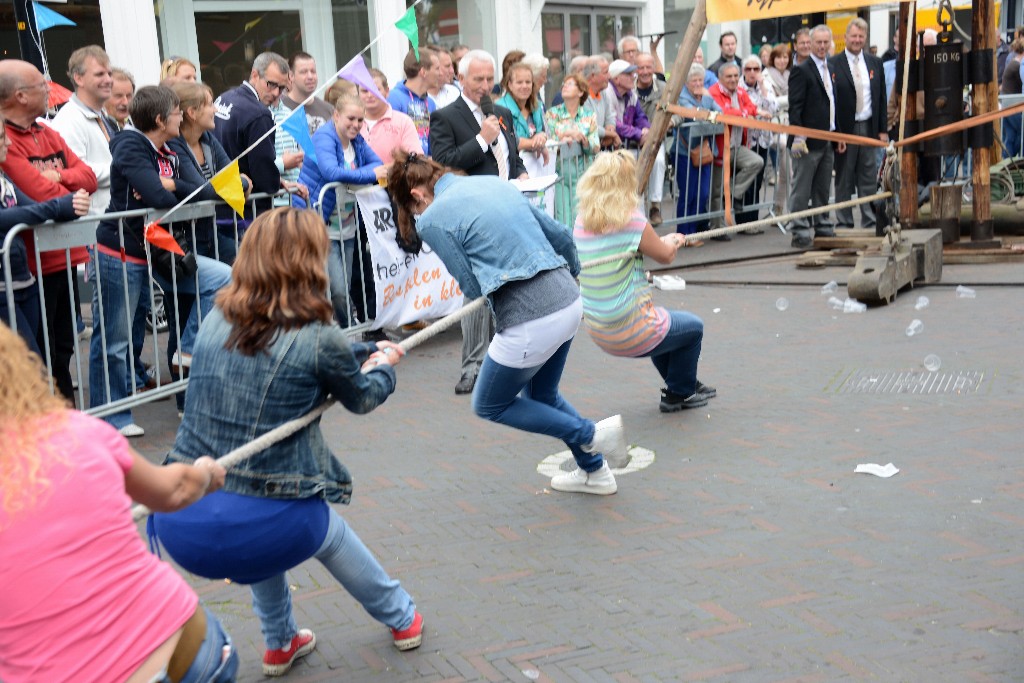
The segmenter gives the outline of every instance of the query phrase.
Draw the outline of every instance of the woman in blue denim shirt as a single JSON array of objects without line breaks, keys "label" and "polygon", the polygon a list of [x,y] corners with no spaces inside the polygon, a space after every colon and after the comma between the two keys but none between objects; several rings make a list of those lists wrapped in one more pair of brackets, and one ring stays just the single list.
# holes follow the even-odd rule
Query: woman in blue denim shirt
[{"label": "woman in blue denim shirt", "polygon": [[[329,246],[322,220],[312,211],[281,207],[259,216],[250,226],[234,265],[232,284],[226,288],[197,336],[184,415],[168,462],[191,462],[204,454],[223,455],[316,408],[331,394],[353,413],[365,414],[384,402],[396,387],[393,368],[403,352],[392,342],[350,343],[333,319],[325,265]],[[398,650],[417,648],[422,640],[422,619],[408,593],[392,579],[329,503],[348,504],[353,486],[348,471],[329,451],[317,421],[249,458],[227,472],[224,489],[181,513],[154,516],[152,530],[175,560],[187,570],[208,578],[228,578],[251,585],[254,611],[259,616],[267,649],[263,661],[264,675],[281,675],[316,646],[315,635],[308,629],[299,630],[294,620],[285,572],[311,557],[316,557],[374,618],[390,627]]]},{"label": "woman in blue denim shirt", "polygon": [[[581,320],[582,306],[575,278],[581,270],[570,230],[527,201],[512,185],[494,176],[461,176],[423,156],[397,151],[388,179],[388,189],[396,205],[398,225],[405,248],[415,253],[427,242],[457,280],[467,300],[486,296],[496,319],[495,331],[473,393],[473,410],[480,418],[563,440],[570,449],[578,465],[574,472],[557,474],[550,483],[554,490],[609,495],[618,488],[604,455],[619,467],[626,456],[621,416],[614,416],[597,424],[580,416],[559,392],[558,386],[569,349]],[[412,215],[420,216],[413,227]]]}]

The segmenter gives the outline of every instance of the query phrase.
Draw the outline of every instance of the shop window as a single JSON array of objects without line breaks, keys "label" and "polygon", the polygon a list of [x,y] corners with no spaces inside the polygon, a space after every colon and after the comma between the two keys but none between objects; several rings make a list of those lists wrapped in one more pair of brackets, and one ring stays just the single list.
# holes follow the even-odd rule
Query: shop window
[{"label": "shop window", "polygon": [[298,11],[237,12],[215,11],[195,11],[196,27],[203,82],[209,85],[216,95],[238,85],[249,78],[253,61],[258,54],[267,51],[273,51],[285,57],[303,49],[303,44]]}]

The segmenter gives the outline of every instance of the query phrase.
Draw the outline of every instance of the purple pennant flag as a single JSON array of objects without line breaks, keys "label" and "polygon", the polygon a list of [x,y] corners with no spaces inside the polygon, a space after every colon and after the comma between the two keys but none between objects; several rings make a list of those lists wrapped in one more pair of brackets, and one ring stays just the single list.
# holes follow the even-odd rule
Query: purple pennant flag
[{"label": "purple pennant flag", "polygon": [[386,101],[386,98],[381,94],[368,70],[361,54],[356,54],[336,75],[337,78],[343,79],[356,84],[371,92],[379,99]]}]

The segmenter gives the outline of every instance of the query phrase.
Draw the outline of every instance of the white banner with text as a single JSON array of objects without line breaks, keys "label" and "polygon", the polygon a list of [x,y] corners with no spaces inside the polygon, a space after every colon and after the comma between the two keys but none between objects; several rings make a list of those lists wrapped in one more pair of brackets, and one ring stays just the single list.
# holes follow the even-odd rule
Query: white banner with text
[{"label": "white banner with text", "polygon": [[370,249],[376,295],[376,318],[371,328],[395,327],[423,320],[439,319],[457,311],[463,306],[463,296],[457,282],[425,242],[419,255],[406,253],[396,242],[397,225],[386,190],[375,185],[357,191],[355,195],[364,223]]}]

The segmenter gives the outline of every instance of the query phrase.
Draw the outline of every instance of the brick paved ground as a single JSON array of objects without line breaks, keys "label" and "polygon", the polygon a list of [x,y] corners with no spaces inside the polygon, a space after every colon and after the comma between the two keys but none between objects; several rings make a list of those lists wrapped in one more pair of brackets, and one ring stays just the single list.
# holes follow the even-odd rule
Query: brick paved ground
[{"label": "brick paved ground", "polygon": [[[1024,679],[1024,520],[1020,414],[1022,375],[1018,343],[1024,337],[1019,266],[948,267],[943,285],[902,294],[894,304],[854,316],[831,311],[817,290],[825,279],[845,279],[846,269],[796,272],[791,259],[686,269],[687,291],[657,294],[659,303],[694,311],[707,323],[700,378],[720,391],[705,409],[670,416],[657,412],[658,377],[648,362],[605,357],[583,334],[575,342],[562,386],[566,396],[588,417],[623,413],[630,441],[657,453],[651,467],[619,477],[619,494],[605,498],[552,492],[535,467],[561,444],[481,421],[470,414],[469,399],[451,393],[458,374],[459,332],[449,332],[415,351],[399,369],[399,391],[377,412],[360,418],[335,407],[323,421],[330,442],[356,478],[354,502],[340,511],[384,564],[415,597],[427,623],[423,648],[405,655],[393,649],[387,630],[375,622],[314,562],[291,572],[298,623],[316,630],[320,646],[288,675],[290,681],[527,681],[526,671],[538,671],[541,681],[1018,681]],[[943,372],[982,371],[979,391],[936,395],[840,393],[843,380],[858,371],[919,369],[929,353],[940,355]],[[259,680],[262,644],[244,587],[192,578],[191,582],[237,638],[243,661],[241,681]],[[154,459],[166,450],[176,425],[171,404],[164,401],[137,411],[148,436],[135,444]],[[772,233],[686,251],[682,259],[710,261],[753,250],[785,252],[787,238]],[[889,480],[852,472],[857,463],[894,463],[902,472]],[[956,300],[952,288],[961,282],[981,284],[975,300]],[[903,330],[914,317],[924,321],[924,333],[908,339]],[[931,297],[927,310],[913,310],[918,293]],[[791,302],[783,313],[774,306],[780,296]]]}]

